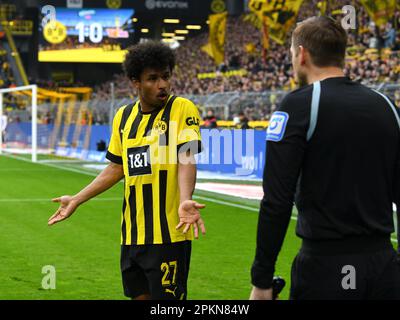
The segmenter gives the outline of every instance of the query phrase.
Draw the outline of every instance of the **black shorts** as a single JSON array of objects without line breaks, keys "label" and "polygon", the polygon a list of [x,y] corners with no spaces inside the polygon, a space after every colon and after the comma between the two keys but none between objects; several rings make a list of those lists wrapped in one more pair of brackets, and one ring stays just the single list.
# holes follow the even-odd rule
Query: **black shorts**
[{"label": "black shorts", "polygon": [[125,296],[133,298],[143,294],[149,294],[151,299],[160,300],[185,300],[187,296],[187,281],[189,270],[191,251],[191,241],[185,241],[176,243],[145,245],[121,245],[121,269],[124,292]]},{"label": "black shorts", "polygon": [[[321,251],[321,248],[305,245],[304,244],[295,258],[292,266],[290,299],[299,300],[379,300],[400,299],[400,265],[397,259],[397,254],[391,244],[389,238],[378,246],[374,248],[366,246],[360,252],[356,253],[347,252],[346,254],[340,254],[337,252],[331,252],[328,249]],[[340,251],[349,247],[344,246]]]}]

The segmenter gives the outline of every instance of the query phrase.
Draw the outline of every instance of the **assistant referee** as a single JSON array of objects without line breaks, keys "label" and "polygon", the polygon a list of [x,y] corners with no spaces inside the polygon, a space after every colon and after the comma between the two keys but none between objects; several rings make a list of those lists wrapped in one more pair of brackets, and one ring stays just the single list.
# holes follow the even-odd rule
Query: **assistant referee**
[{"label": "assistant referee", "polygon": [[275,269],[275,264],[285,236],[291,216],[294,200],[298,211],[296,233],[302,240],[302,246],[292,265],[290,299],[400,299],[400,269],[391,240],[394,227],[392,203],[400,204],[400,118],[398,110],[390,99],[381,93],[370,89],[345,77],[343,71],[347,41],[346,31],[332,19],[327,17],[313,17],[299,24],[293,32],[291,50],[294,74],[301,88],[290,93],[284,98],[278,111],[273,114],[267,133],[266,158],[263,180],[264,197],[261,202],[258,225],[256,256],[250,272],[253,286],[250,299],[272,299],[271,285]]}]

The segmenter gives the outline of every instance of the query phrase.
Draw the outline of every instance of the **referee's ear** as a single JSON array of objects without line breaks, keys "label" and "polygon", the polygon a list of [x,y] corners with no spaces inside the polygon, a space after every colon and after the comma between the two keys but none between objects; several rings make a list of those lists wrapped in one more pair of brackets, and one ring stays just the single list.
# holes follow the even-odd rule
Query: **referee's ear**
[{"label": "referee's ear", "polygon": [[302,64],[302,66],[306,64],[306,56],[308,55],[307,59],[308,58],[310,57],[310,56],[307,50],[301,45],[300,44],[298,48],[299,56],[299,62],[301,66]]}]

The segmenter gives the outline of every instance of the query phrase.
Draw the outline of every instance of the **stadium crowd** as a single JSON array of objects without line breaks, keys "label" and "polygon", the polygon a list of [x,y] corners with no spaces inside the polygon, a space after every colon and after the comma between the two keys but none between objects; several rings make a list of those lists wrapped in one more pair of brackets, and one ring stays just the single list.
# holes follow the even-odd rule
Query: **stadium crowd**
[{"label": "stadium crowd", "polygon": [[12,84],[13,76],[7,60],[6,52],[3,47],[1,41],[0,43],[0,88],[5,87],[10,87]]},{"label": "stadium crowd", "polygon": [[[271,41],[264,63],[261,55],[262,47],[260,33],[252,24],[241,19],[230,18],[227,25],[225,51],[226,55],[225,62],[216,68],[211,58],[202,52],[201,48],[207,41],[207,34],[189,40],[177,50],[178,62],[178,69],[173,89],[179,94],[208,94],[218,92],[240,91],[245,92],[256,92],[278,88],[289,89],[293,88],[289,48],[290,40],[283,46]],[[389,82],[397,82],[400,78],[400,11],[396,10],[394,21],[381,28],[377,28],[361,5],[357,7],[358,26],[357,30],[349,30],[349,55],[345,69],[347,75],[365,84],[375,84],[382,81]],[[243,69],[248,72],[245,76],[221,77],[200,79],[196,76],[200,73],[215,71],[220,72],[234,69]],[[298,19],[300,21],[310,16],[318,14],[316,10],[318,1],[305,1],[300,11]],[[332,12],[345,5],[347,1],[336,1]],[[340,20],[344,15],[337,15]],[[202,55],[201,60],[198,55]]]},{"label": "stadium crowd", "polygon": [[[270,46],[263,54],[261,35],[248,13],[238,17],[228,17],[225,41],[225,61],[218,66],[201,48],[208,42],[208,34],[206,30],[197,36],[184,40],[176,51],[177,57],[177,66],[172,82],[174,94],[187,96],[201,106],[202,102],[196,101],[196,97],[207,95],[236,92],[240,94],[230,102],[230,119],[237,118],[242,111],[249,120],[266,120],[275,109],[284,92],[296,88],[292,77],[290,53],[288,49],[290,42],[289,37],[284,45],[280,45],[270,39]],[[351,2],[356,7],[357,21],[355,30],[348,30],[349,42],[345,70],[347,76],[366,85],[376,86],[382,83],[400,83],[400,9],[396,10],[393,20],[378,28],[358,0]],[[117,74],[109,81],[96,86],[93,95],[93,100],[111,100],[111,83],[114,83],[114,95],[116,99],[132,97],[133,93],[130,83],[123,74]],[[321,0],[305,0],[301,6],[297,20],[302,21],[308,17],[321,14]],[[327,11],[338,19],[344,18],[341,9],[349,0],[338,0],[328,6]],[[38,81],[39,85],[55,90],[58,84],[51,81]],[[217,118],[225,118],[223,108],[216,108],[212,111]],[[400,93],[398,89],[390,95],[400,104]],[[227,71],[234,71],[229,76],[224,73]],[[202,116],[206,116],[205,110]]]},{"label": "stadium crowd", "polygon": [[[266,119],[276,107],[277,99],[281,90],[286,91],[295,87],[292,77],[290,53],[288,49],[291,41],[286,41],[286,45],[280,45],[271,40],[265,59],[263,59],[261,38],[259,30],[244,15],[238,19],[234,17],[228,17],[225,44],[225,61],[217,67],[214,62],[201,48],[209,41],[207,32],[186,40],[177,50],[177,66],[172,84],[175,93],[182,95],[202,95],[231,92],[249,93],[271,91],[266,103],[263,99],[248,102],[248,98],[240,97],[232,103],[231,118],[243,111],[249,120]],[[349,45],[345,69],[347,76],[366,85],[378,85],[383,82],[388,83],[400,83],[400,10],[396,10],[393,20],[380,28],[376,26],[360,3],[356,3],[357,11],[357,21],[355,30],[349,30]],[[127,79],[122,75],[116,75],[109,83],[102,84],[95,89],[95,96],[100,99],[107,99],[110,95],[110,82],[115,83],[115,96],[126,96],[131,95],[131,88]],[[311,16],[320,14],[319,0],[303,1],[298,18],[298,22]],[[339,19],[343,18],[341,8],[349,2],[346,0],[337,0],[329,10]],[[223,72],[241,70],[240,75],[223,76]],[[216,116],[223,117],[221,109],[214,109]],[[400,103],[400,92],[395,92],[395,99]],[[210,73],[207,78],[198,76],[205,73]]]}]

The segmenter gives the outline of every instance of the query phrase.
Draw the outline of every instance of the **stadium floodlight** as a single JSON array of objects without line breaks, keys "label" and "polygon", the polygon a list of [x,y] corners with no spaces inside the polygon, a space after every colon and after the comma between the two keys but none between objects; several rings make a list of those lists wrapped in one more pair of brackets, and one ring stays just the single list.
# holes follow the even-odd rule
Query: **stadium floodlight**
[{"label": "stadium floodlight", "polygon": [[200,30],[201,28],[201,26],[199,25],[188,25],[187,24],[186,29],[193,30]]},{"label": "stadium floodlight", "polygon": [[163,34],[162,32],[162,37],[174,37],[175,35],[175,33],[171,33],[165,32]]},{"label": "stadium floodlight", "polygon": [[175,33],[178,34],[188,34],[189,32],[189,30],[175,30]]},{"label": "stadium floodlight", "polygon": [[163,19],[164,23],[177,24],[181,23],[180,22],[180,20],[178,19],[164,19],[164,21]]},{"label": "stadium floodlight", "polygon": [[[24,86],[19,87],[9,88],[0,89],[0,116],[1,122],[6,121],[3,116],[4,108],[4,99],[3,95],[7,93],[20,92],[27,91],[31,91],[31,123],[30,142],[31,146],[30,150],[27,151],[31,153],[31,158],[33,162],[37,162],[37,85],[30,85]],[[8,124],[6,123],[0,125],[1,130],[0,131],[0,154],[7,151],[7,149],[3,148],[3,125],[4,127],[4,132]],[[29,142],[28,139],[24,142]]]}]

